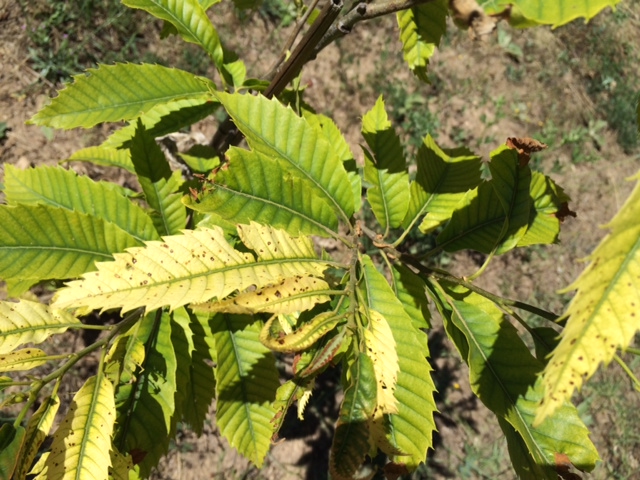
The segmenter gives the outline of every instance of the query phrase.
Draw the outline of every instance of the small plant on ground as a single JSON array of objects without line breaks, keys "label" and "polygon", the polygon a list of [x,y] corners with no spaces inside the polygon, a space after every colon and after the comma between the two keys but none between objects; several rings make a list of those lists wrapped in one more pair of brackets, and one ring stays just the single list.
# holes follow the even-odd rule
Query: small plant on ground
[{"label": "small plant on ground", "polygon": [[[22,170],[6,165],[4,184],[6,204],[0,207],[0,275],[16,298],[41,281],[63,280],[49,305],[28,299],[0,302],[0,366],[4,372],[27,371],[47,364],[46,373],[0,378],[5,406],[18,405],[16,419],[0,428],[0,468],[6,478],[72,479],[147,478],[184,423],[201,433],[210,404],[215,400],[217,428],[245,456],[260,467],[290,407],[303,415],[319,373],[340,367],[343,394],[328,465],[333,479],[407,475],[424,462],[431,446],[436,409],[426,333],[437,310],[446,334],[468,366],[471,389],[496,416],[518,477],[526,479],[570,478],[572,469],[591,471],[599,457],[570,397],[597,368],[628,346],[638,328],[640,261],[640,186],[608,226],[609,232],[572,288],[578,291],[563,316],[482,290],[474,282],[494,257],[518,248],[557,242],[562,220],[573,215],[566,192],[547,175],[530,169],[530,156],[545,146],[530,138],[511,138],[491,153],[484,180],[481,159],[464,146],[444,150],[428,134],[408,159],[381,96],[362,117],[362,167],[334,122],[305,103],[302,90],[285,90],[308,61],[357,23],[382,14],[397,13],[404,57],[412,71],[425,81],[428,61],[446,28],[448,15],[478,36],[490,33],[501,18],[520,26],[565,23],[577,17],[590,17],[616,0],[595,2],[587,9],[581,2],[530,0],[481,2],[404,0],[343,6],[341,0],[300,8],[299,27],[313,23],[292,51],[264,79],[247,79],[244,63],[224,46],[206,13],[217,1],[124,0],[125,5],[145,10],[166,22],[164,32],[203,47],[219,74],[215,80],[159,65],[105,64],[78,76],[30,121],[55,128],[91,127],[103,122],[129,121],[101,145],[78,151],[68,159],[121,168],[138,178],[139,194],[112,183],[97,182],[56,166]],[[211,143],[180,153],[185,168],[173,169],[155,139],[188,126],[223,109],[227,113]],[[99,329],[96,341],[67,355],[48,355],[45,340],[69,329]],[[468,248],[487,255],[484,266],[467,277],[457,277],[435,264],[440,256]],[[94,355],[96,371],[64,406],[59,393],[64,378],[78,362]],[[281,383],[274,354],[293,356],[291,377]],[[82,320],[94,310],[118,319],[96,326]],[[427,237],[432,246],[417,253],[406,245],[410,235],[412,245]],[[522,318],[531,313],[547,321],[547,326],[531,326]],[[54,419],[61,406],[65,415],[54,429]],[[415,179],[409,176],[408,161],[416,162]],[[314,243],[332,244],[333,256]],[[52,443],[42,443],[53,428]]]}]

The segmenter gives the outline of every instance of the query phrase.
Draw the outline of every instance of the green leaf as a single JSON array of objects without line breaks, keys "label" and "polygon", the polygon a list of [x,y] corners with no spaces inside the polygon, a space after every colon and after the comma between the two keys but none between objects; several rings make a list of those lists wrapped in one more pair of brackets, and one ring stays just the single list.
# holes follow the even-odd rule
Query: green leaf
[{"label": "green leaf", "polygon": [[186,98],[200,98],[209,91],[211,82],[203,77],[198,77],[184,71],[155,65],[116,64],[112,66],[101,65],[96,69],[87,69],[88,75],[79,75],[74,77],[74,82],[59,92],[58,96],[36,114],[28,123],[66,129],[81,127],[89,128],[103,122],[113,122],[131,119],[159,104]]},{"label": "green leaf", "polygon": [[0,478],[5,479],[11,479],[15,469],[18,465],[17,463],[21,449],[23,444],[26,431],[22,426],[16,427],[8,423],[4,423],[0,429]]},{"label": "green leaf", "polygon": [[111,436],[115,421],[114,387],[107,379],[100,375],[89,378],[82,387],[75,395],[68,412],[55,434],[46,466],[47,470],[47,478],[54,478],[64,480],[100,480],[107,479],[110,463]]},{"label": "green leaf", "polygon": [[171,417],[171,429],[170,434],[172,437],[176,435],[178,423],[181,419],[187,415],[186,411],[192,409],[195,405],[190,402],[194,399],[190,394],[190,387],[193,381],[191,377],[192,356],[194,349],[193,333],[191,329],[191,320],[186,308],[182,307],[173,311],[170,316],[171,339],[171,343],[173,347],[176,361],[176,368],[175,377],[176,389],[174,397],[174,411]]},{"label": "green leaf", "polygon": [[27,427],[23,446],[17,459],[17,469],[14,478],[19,479],[25,479],[41,446],[50,431],[60,404],[58,397],[54,396],[45,398],[38,409],[30,418]]},{"label": "green leaf", "polygon": [[574,406],[566,402],[554,417],[535,427],[533,423],[537,405],[542,396],[542,384],[537,377],[543,366],[530,352],[511,323],[505,320],[501,310],[493,302],[464,288],[443,283],[435,286],[436,301],[445,321],[445,330],[454,343],[469,366],[471,388],[489,409],[512,426],[520,437],[517,441],[506,432],[507,438],[512,440],[510,451],[523,453],[518,443],[524,443],[529,453],[530,461],[513,459],[519,478],[534,480],[541,479],[556,479],[555,454],[566,454],[577,468],[590,471],[594,468],[598,455],[588,436],[588,430],[582,422]]},{"label": "green leaf", "polygon": [[201,173],[208,173],[216,167],[220,166],[220,159],[215,149],[205,145],[196,144],[186,152],[178,154],[191,171]]},{"label": "green leaf", "polygon": [[210,56],[218,67],[222,65],[223,51],[217,32],[207,16],[205,10],[197,0],[123,0],[124,5],[134,8],[143,9],[157,18],[170,22],[177,30],[180,35],[185,41],[200,45]]},{"label": "green leaf", "polygon": [[367,307],[380,313],[389,324],[395,340],[399,363],[399,370],[395,394],[400,412],[388,416],[390,430],[388,439],[392,446],[401,451],[403,455],[393,456],[392,460],[406,464],[410,468],[415,468],[425,460],[427,451],[432,445],[432,434],[435,429],[433,414],[437,410],[433,396],[435,388],[430,375],[431,368],[426,359],[428,352],[427,336],[415,327],[384,277],[378,272],[370,258],[366,256],[363,259],[363,280],[360,288],[367,301]]},{"label": "green leaf", "polygon": [[591,19],[606,7],[613,7],[621,0],[480,0],[478,3],[484,7],[486,13],[494,15],[503,12],[508,6],[512,4],[519,10],[520,14],[528,19],[540,24],[547,24],[556,27],[566,24],[575,19],[583,17],[587,20]]},{"label": "green leaf", "polygon": [[351,480],[362,464],[369,451],[369,435],[368,420],[372,415],[375,407],[376,389],[376,379],[372,360],[362,353],[351,361],[348,370],[347,387],[345,391],[331,449],[330,460],[330,470],[333,480]]},{"label": "green leaf", "polygon": [[10,165],[5,168],[6,198],[8,204],[36,205],[43,204],[75,211],[103,219],[118,226],[141,243],[145,240],[159,239],[150,217],[139,207],[113,189],[112,184],[105,182],[95,182],[88,177],[78,176],[75,172],[56,167],[45,166],[21,171]]},{"label": "green leaf", "polygon": [[409,209],[403,223],[404,228],[410,229],[423,215],[427,214],[419,229],[424,233],[431,231],[449,219],[456,206],[468,190],[476,187],[481,183],[480,158],[468,152],[457,152],[451,156],[439,148],[431,136],[427,135],[418,151],[417,158],[417,172],[415,181],[411,185],[411,199]]},{"label": "green leaf", "polygon": [[370,151],[365,150],[365,180],[372,185],[367,192],[367,198],[378,221],[387,234],[389,228],[394,228],[400,225],[407,211],[410,199],[409,186],[409,181],[404,154],[399,138],[393,129],[386,113],[381,95],[375,105],[363,118],[362,132]]},{"label": "green leaf", "polygon": [[102,145],[104,146],[89,147],[77,151],[68,158],[67,161],[76,161],[89,162],[101,166],[122,168],[132,173],[136,173],[128,150],[121,150]]},{"label": "green leaf", "polygon": [[154,211],[152,219],[157,231],[162,235],[176,234],[186,227],[186,210],[181,201],[182,195],[177,193],[182,181],[182,177],[179,171],[172,172],[168,162],[153,138],[146,131],[140,120],[138,120],[138,127],[132,140],[130,149],[132,161],[146,200],[149,205]]},{"label": "green leaf", "polygon": [[335,155],[344,163],[349,179],[351,183],[354,200],[355,211],[359,211],[361,207],[361,177],[359,174],[354,156],[345,138],[333,120],[325,115],[313,113],[306,109],[303,112],[303,116],[311,125],[315,127],[322,136],[327,140]]},{"label": "green leaf", "polygon": [[269,448],[274,426],[271,421],[276,413],[271,403],[279,386],[278,373],[275,367],[275,360],[270,351],[259,342],[261,324],[248,316],[229,315],[223,314],[213,318],[212,325],[218,363],[216,369],[217,423],[222,435],[244,456],[260,467]]},{"label": "green leaf", "polygon": [[530,209],[529,220],[529,224],[526,233],[518,242],[517,246],[522,247],[537,244],[549,244],[556,243],[560,231],[561,217],[564,206],[566,209],[569,198],[564,192],[555,182],[545,175],[534,171],[531,179],[530,196],[533,202],[533,208]]},{"label": "green leaf", "polygon": [[75,317],[64,311],[52,308],[46,305],[26,300],[21,300],[17,302],[0,302],[0,354],[9,353],[19,346],[26,343],[38,344],[44,341],[51,335],[65,332],[68,328],[77,327],[82,325]]},{"label": "green leaf", "polygon": [[227,153],[228,165],[216,175],[213,186],[206,185],[202,195],[195,202],[186,200],[189,207],[204,213],[213,213],[233,223],[246,223],[253,221],[283,229],[292,235],[311,234],[327,237],[336,235],[338,224],[335,214],[327,202],[315,193],[309,183],[294,175],[279,163],[259,153],[235,148],[231,148]]},{"label": "green leaf", "polygon": [[332,148],[322,135],[304,119],[296,115],[294,111],[275,100],[269,100],[262,96],[216,93],[215,96],[224,106],[238,128],[245,136],[249,145],[253,150],[272,157],[286,166],[302,178],[308,180],[310,189],[325,199],[340,215],[345,222],[354,212],[353,193],[350,180],[340,159],[334,156]]},{"label": "green leaf", "polygon": [[448,5],[446,0],[434,0],[397,13],[397,19],[400,30],[400,39],[403,45],[403,56],[409,67],[417,77],[428,83],[427,70],[428,61],[434,52],[446,30],[446,20],[448,13]]},{"label": "green leaf", "polygon": [[258,261],[251,254],[233,249],[226,239],[221,229],[185,230],[184,235],[164,237],[164,242],[151,242],[144,248],[134,248],[123,254],[117,254],[115,262],[98,263],[98,272],[86,274],[82,280],[70,282],[67,288],[59,290],[55,302],[59,306],[84,306],[103,309],[122,307],[125,312],[145,305],[148,311],[167,305],[173,309],[191,303],[199,303],[215,298],[222,299],[236,290],[242,291],[253,285],[258,289],[289,277],[313,274],[321,277],[326,264],[318,259],[311,241],[305,238],[293,239],[284,232],[253,224],[238,228],[244,244],[258,253]]},{"label": "green leaf", "polygon": [[169,314],[156,311],[148,314],[137,324],[133,333],[137,339],[145,345],[145,356],[143,364],[138,368],[134,377],[128,382],[119,384],[116,399],[118,408],[117,417],[118,428],[114,442],[118,450],[123,453],[129,453],[135,458],[142,460],[136,463],[142,476],[146,478],[168,448],[173,419],[175,413],[176,375],[176,355],[171,339],[171,322]]},{"label": "green leaf", "polygon": [[[561,334],[561,339],[544,371],[545,399],[536,416],[536,421],[542,420],[567,398],[588,378],[595,372],[601,362],[608,363],[612,359],[618,348],[626,348],[634,338],[634,334],[640,329],[640,280],[640,182],[638,182],[628,199],[609,224],[605,225],[610,231],[589,257],[590,262],[578,278],[567,290],[578,290],[562,318],[569,318]],[[640,181],[640,172],[632,178]]]},{"label": "green leaf", "polygon": [[402,304],[405,311],[411,319],[414,327],[418,329],[424,329],[431,328],[431,315],[426,294],[426,286],[423,280],[408,268],[401,264],[394,264],[392,272],[393,278],[392,287],[396,296]]},{"label": "green leaf", "polygon": [[34,279],[33,283],[45,279],[65,279],[78,276],[83,273],[94,269],[94,262],[113,259],[112,253],[142,244],[117,226],[104,220],[81,213],[44,205],[26,206],[0,206],[0,224],[4,226],[0,231],[0,278],[23,279]]},{"label": "green leaf", "polygon": [[[147,110],[138,117],[146,129],[149,135],[155,138],[179,131],[183,128],[188,127],[214,113],[220,107],[219,103],[214,101],[210,94],[206,93],[184,99],[177,100],[159,104]],[[127,146],[135,134],[138,119],[115,131],[98,147],[89,148],[111,148],[115,149]],[[125,152],[129,155],[128,150],[115,150],[121,152]]]},{"label": "green leaf", "polygon": [[197,434],[202,434],[203,428],[211,403],[215,397],[216,383],[215,371],[212,366],[215,362],[215,345],[208,315],[196,315],[190,314],[190,328],[192,332],[193,349],[189,375],[190,381],[188,386],[183,415],[185,420]]}]

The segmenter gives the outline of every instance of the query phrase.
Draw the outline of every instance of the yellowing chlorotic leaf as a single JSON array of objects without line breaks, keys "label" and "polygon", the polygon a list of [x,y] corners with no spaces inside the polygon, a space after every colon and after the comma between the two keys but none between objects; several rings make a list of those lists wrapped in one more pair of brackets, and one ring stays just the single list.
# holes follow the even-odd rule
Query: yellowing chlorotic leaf
[{"label": "yellowing chlorotic leaf", "polygon": [[44,440],[49,433],[51,428],[60,404],[59,400],[57,396],[53,396],[45,399],[37,410],[29,420],[24,441],[17,464],[17,469],[14,478],[20,479],[25,478]]},{"label": "yellowing chlorotic leaf", "polygon": [[260,334],[260,341],[269,349],[282,352],[291,353],[305,350],[330,331],[345,318],[338,315],[334,312],[325,312],[318,315],[308,322],[301,325],[295,332],[288,334],[286,333],[277,317],[271,318],[264,326]]},{"label": "yellowing chlorotic leaf", "polygon": [[[589,257],[590,263],[569,289],[577,292],[564,315],[568,320],[561,334],[561,341],[555,349],[543,373],[545,396],[536,417],[536,422],[540,422],[550,414],[595,372],[601,362],[608,363],[614,356],[616,349],[627,347],[640,327],[640,182],[635,187],[629,198],[610,223],[606,227],[611,230]],[[633,178],[640,179],[640,173]]]},{"label": "yellowing chlorotic leaf", "polygon": [[244,290],[253,285],[259,288],[278,282],[283,278],[312,273],[320,276],[325,267],[323,262],[318,260],[309,240],[291,238],[286,233],[254,224],[250,226],[243,226],[239,231],[246,246],[255,250],[259,257],[259,262],[249,253],[238,251],[229,244],[220,228],[187,231],[182,235],[164,237],[164,242],[148,242],[146,248],[131,248],[127,253],[115,255],[115,261],[96,264],[99,271],[85,274],[81,280],[70,282],[66,288],[60,290],[55,300],[56,306],[85,306],[93,309],[122,308],[125,312],[144,305],[151,310],[167,305],[174,309],[192,302],[199,303],[215,297],[221,299],[236,290]]},{"label": "yellowing chlorotic leaf", "polygon": [[130,454],[123,454],[113,449],[110,451],[111,465],[109,473],[112,480],[130,480],[129,473],[134,467],[132,458]]},{"label": "yellowing chlorotic leaf", "polygon": [[376,408],[373,415],[374,419],[379,419],[385,414],[398,413],[397,403],[394,395],[395,391],[399,367],[395,341],[389,325],[383,316],[374,310],[369,310],[362,315],[368,314],[369,324],[364,333],[367,356],[372,360],[377,384],[377,397]]},{"label": "yellowing chlorotic leaf", "polygon": [[556,27],[562,25],[579,18],[585,18],[586,21],[592,18],[608,6],[613,7],[621,0],[481,0],[477,2],[484,6],[486,13],[491,14],[497,14],[502,12],[511,5],[514,5],[522,16],[528,20],[541,24],[548,24]]},{"label": "yellowing chlorotic leaf", "polygon": [[47,353],[37,348],[27,348],[25,349],[17,350],[9,353],[0,355],[0,372],[19,371],[29,370],[37,367],[47,362]]},{"label": "yellowing chlorotic leaf", "polygon": [[94,376],[88,379],[81,389],[75,394],[70,408],[55,434],[51,448],[51,453],[46,463],[47,471],[47,478],[65,480],[106,480],[108,476],[108,469],[111,464],[110,458],[111,438],[116,416],[113,385],[104,377],[99,378]]},{"label": "yellowing chlorotic leaf", "polygon": [[302,386],[302,391],[299,395],[298,402],[297,416],[300,421],[304,420],[304,411],[312,395],[314,384],[315,386],[315,381],[313,378],[309,383]]},{"label": "yellowing chlorotic leaf", "polygon": [[65,332],[67,328],[81,326],[80,322],[73,316],[61,310],[54,309],[42,304],[21,299],[18,303],[8,302],[0,302],[0,354],[10,352],[20,345],[27,343],[41,343],[51,335]]},{"label": "yellowing chlorotic leaf", "polygon": [[253,291],[239,294],[232,298],[217,302],[210,302],[191,306],[195,311],[212,312],[222,312],[240,314],[251,314],[263,312],[285,314],[308,310],[317,304],[330,301],[330,297],[324,294],[314,292],[330,289],[328,285],[324,280],[313,277],[296,276],[282,280],[278,284]]}]

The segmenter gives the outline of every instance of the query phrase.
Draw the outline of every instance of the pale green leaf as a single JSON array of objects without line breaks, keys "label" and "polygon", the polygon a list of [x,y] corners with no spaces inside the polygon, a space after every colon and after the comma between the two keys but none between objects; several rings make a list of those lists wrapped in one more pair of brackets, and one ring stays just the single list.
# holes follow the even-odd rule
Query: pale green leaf
[{"label": "pale green leaf", "polygon": [[311,234],[327,237],[334,235],[338,228],[338,222],[334,212],[328,203],[313,191],[308,182],[294,175],[273,159],[259,153],[235,148],[231,148],[226,154],[229,163],[215,176],[214,185],[206,184],[202,194],[198,199],[187,204],[191,208],[204,213],[212,212],[226,220],[236,223],[246,223],[253,221],[284,229],[292,235]]},{"label": "pale green leaf", "polygon": [[417,153],[417,172],[415,181],[411,185],[411,197],[409,209],[403,223],[404,227],[410,229],[424,214],[427,214],[419,229],[424,233],[429,232],[448,220],[456,206],[467,191],[480,185],[481,177],[480,167],[482,159],[468,152],[447,153],[438,146],[430,135],[426,135]]},{"label": "pale green leaf", "polygon": [[78,276],[83,273],[94,269],[94,262],[113,259],[112,254],[142,244],[117,226],[102,219],[77,212],[45,205],[25,206],[0,206],[0,223],[3,227],[0,231],[0,278],[40,280],[45,279],[64,279]]},{"label": "pale green leaf", "polygon": [[130,145],[131,159],[147,203],[153,210],[152,219],[157,230],[161,235],[176,234],[186,227],[186,210],[181,201],[182,195],[177,192],[183,180],[180,171],[172,172],[168,162],[160,148],[145,129],[139,119],[137,129]]},{"label": "pale green leaf", "polygon": [[426,286],[423,280],[414,273],[408,268],[401,264],[394,264],[392,272],[393,278],[392,288],[398,299],[402,304],[404,309],[411,319],[415,328],[424,329],[431,327],[430,321],[431,315],[426,294]]},{"label": "pale green leaf", "polygon": [[5,168],[5,192],[7,203],[27,205],[43,204],[75,211],[103,219],[118,226],[141,243],[145,240],[159,239],[150,217],[138,206],[117,192],[106,182],[95,182],[88,177],[78,176],[75,172],[56,167],[45,166],[24,170],[17,169],[10,165]]},{"label": "pale green leaf", "polygon": [[367,198],[378,221],[386,233],[388,229],[398,227],[401,223],[406,214],[410,200],[409,181],[403,149],[399,138],[393,129],[386,113],[381,95],[375,105],[363,118],[362,132],[370,151],[365,150],[365,180],[372,185],[367,192]]},{"label": "pale green leaf", "polygon": [[190,328],[192,332],[193,349],[192,356],[192,362],[190,366],[190,382],[188,387],[183,415],[185,420],[197,434],[201,434],[211,404],[215,396],[216,379],[213,365],[216,363],[215,348],[213,333],[208,315],[190,314]]},{"label": "pale green leaf", "polygon": [[144,361],[130,381],[124,383],[122,378],[118,386],[116,398],[118,427],[113,443],[120,452],[134,452],[142,461],[136,465],[142,477],[146,478],[162,456],[167,452],[175,412],[176,378],[176,355],[171,339],[171,324],[170,315],[159,310],[148,314],[136,324],[132,333],[135,339],[145,345],[145,356]]},{"label": "pale green leaf", "polygon": [[601,11],[607,7],[613,7],[621,0],[479,0],[479,4],[483,6],[486,12],[493,15],[503,12],[509,5],[513,4],[524,17],[537,23],[551,25],[555,27],[566,24],[573,20],[580,18],[591,19]]},{"label": "pale green leaf", "polygon": [[52,428],[55,417],[60,405],[58,397],[54,396],[45,398],[38,409],[30,418],[26,429],[26,433],[23,446],[20,452],[17,463],[17,468],[14,478],[21,480],[25,478],[30,469],[33,462],[37,455],[42,444]]},{"label": "pale green leaf", "polygon": [[351,360],[348,370],[347,386],[344,395],[331,449],[329,465],[332,479],[337,480],[351,480],[359,469],[369,451],[369,434],[368,421],[371,417],[375,408],[376,388],[376,378],[373,363],[369,357],[362,353],[355,358]]},{"label": "pale green leaf", "polygon": [[395,395],[398,403],[399,413],[388,416],[389,426],[388,439],[392,446],[404,454],[393,458],[396,461],[401,462],[414,469],[425,460],[428,448],[432,447],[432,434],[435,429],[433,415],[437,410],[433,396],[435,389],[430,373],[432,369],[426,359],[429,353],[426,334],[413,326],[411,319],[405,311],[384,277],[378,271],[369,257],[364,257],[363,266],[363,281],[360,287],[368,303],[368,308],[381,314],[389,324],[395,341],[399,364],[399,370]]},{"label": "pale green leaf", "polygon": [[296,115],[294,111],[275,100],[269,100],[262,96],[215,93],[216,98],[222,103],[238,128],[245,136],[250,147],[254,150],[272,157],[294,171],[299,176],[309,181],[310,188],[324,198],[340,215],[345,222],[354,212],[353,192],[350,181],[343,164],[333,153],[331,146],[317,130],[304,119]]},{"label": "pale green leaf", "polygon": [[88,147],[77,151],[68,158],[67,161],[79,161],[92,163],[101,166],[122,168],[132,173],[136,173],[131,160],[129,151],[125,149],[118,149],[114,147],[104,145],[100,146]]},{"label": "pale green leaf", "polygon": [[37,344],[42,342],[52,335],[62,333],[69,328],[78,327],[82,325],[76,318],[64,311],[52,308],[46,305],[26,300],[21,300],[17,302],[0,302],[0,354],[9,353],[22,344],[29,343]]},{"label": "pale green leaf", "polygon": [[421,80],[428,82],[426,68],[430,59],[446,30],[446,20],[448,13],[448,4],[446,0],[434,0],[397,13],[397,19],[400,30],[400,39],[403,45],[403,56],[409,67]]},{"label": "pale green leaf", "polygon": [[209,91],[210,81],[202,77],[198,77],[187,72],[157,65],[116,64],[112,66],[101,65],[96,69],[87,69],[88,75],[79,75],[74,77],[74,82],[59,92],[58,96],[36,114],[28,123],[66,129],[81,127],[89,128],[103,122],[113,122],[131,119],[159,104],[186,98],[200,98]]},{"label": "pale green leaf", "polygon": [[[190,98],[182,99],[159,104],[147,110],[138,117],[146,129],[149,135],[155,138],[179,131],[183,128],[188,127],[212,114],[220,106],[210,94],[206,93]],[[137,121],[132,121],[126,126],[115,131],[98,147],[89,147],[94,148],[117,149],[127,145],[135,134]],[[116,150],[128,154],[128,150]]]},{"label": "pale green leaf", "polygon": [[163,242],[149,242],[145,248],[131,248],[127,253],[115,255],[115,262],[98,263],[98,272],[86,274],[82,280],[70,282],[68,288],[60,289],[54,303],[59,306],[84,306],[103,309],[122,307],[125,312],[145,305],[148,311],[166,305],[173,309],[191,303],[199,303],[215,298],[222,299],[236,290],[242,291],[253,285],[260,288],[292,276],[314,274],[320,277],[326,265],[317,258],[310,240],[290,238],[285,232],[255,225],[242,227],[243,241],[259,255],[259,262],[251,254],[236,250],[227,242],[221,229],[205,229],[194,231],[185,231],[183,235],[165,237]]},{"label": "pale green leaf", "polygon": [[[640,326],[640,181],[627,200],[609,224],[604,227],[611,230],[589,257],[590,262],[578,278],[567,290],[578,290],[564,314],[567,322],[561,334],[561,340],[555,349],[543,374],[545,390],[544,402],[537,413],[536,421],[541,421],[551,413],[595,372],[601,362],[608,363],[619,348],[624,349],[629,345]],[[634,180],[640,180],[640,174],[635,174]]]},{"label": "pale green leaf", "polygon": [[47,460],[47,478],[66,480],[107,480],[110,463],[111,436],[115,421],[114,387],[107,379],[101,376],[88,378],[83,386],[75,395],[68,412],[55,433],[50,454]]},{"label": "pale green leaf", "polygon": [[325,115],[312,113],[305,109],[302,114],[306,120],[319,131],[322,136],[327,140],[334,153],[344,164],[351,184],[354,201],[354,211],[359,211],[361,207],[362,195],[362,183],[354,156],[345,138],[333,120]]},{"label": "pale green leaf", "polygon": [[533,171],[532,175],[530,193],[533,203],[533,208],[530,209],[529,224],[526,233],[518,242],[517,246],[522,247],[537,244],[549,244],[556,243],[560,229],[562,214],[570,214],[569,212],[563,211],[563,207],[567,207],[567,204],[570,199],[564,192],[555,182],[545,175],[539,172]]},{"label": "pale green leaf", "polygon": [[37,348],[25,348],[27,349],[16,350],[12,352],[0,355],[0,372],[21,371],[30,370],[39,366],[47,362],[47,353]]},{"label": "pale green leaf", "polygon": [[262,325],[251,317],[221,314],[216,316],[212,322],[218,362],[216,369],[217,423],[221,433],[244,456],[260,467],[269,448],[274,426],[271,421],[276,413],[272,405],[279,383],[274,356],[259,341],[259,332]]},{"label": "pale green leaf", "polygon": [[171,343],[173,347],[176,363],[175,381],[176,385],[176,389],[174,397],[174,412],[171,418],[171,426],[170,435],[174,436],[177,434],[178,422],[186,416],[186,411],[196,407],[192,402],[193,398],[190,394],[190,387],[193,381],[191,377],[193,360],[194,344],[193,333],[191,329],[191,318],[186,308],[182,307],[173,311],[170,315]]},{"label": "pale green leaf", "polygon": [[210,302],[191,306],[197,312],[221,312],[237,314],[274,313],[281,314],[287,314],[309,310],[317,304],[328,302],[331,298],[325,293],[330,287],[325,281],[318,278],[307,276],[298,276],[287,278],[274,285],[255,290],[240,293],[233,297],[217,302]]},{"label": "pale green leaf", "polygon": [[210,56],[218,67],[222,65],[223,51],[217,32],[207,16],[204,9],[197,0],[123,0],[124,5],[134,8],[143,9],[157,18],[170,22],[177,30],[180,35],[185,41],[200,45]]},{"label": "pale green leaf", "polygon": [[581,420],[574,406],[566,401],[555,417],[548,418],[546,422],[534,427],[534,418],[537,405],[542,395],[542,385],[538,376],[544,365],[533,357],[511,323],[505,320],[502,311],[491,301],[466,289],[442,283],[435,287],[437,301],[445,322],[445,329],[469,367],[471,387],[475,394],[499,417],[507,421],[516,431],[520,439],[511,438],[510,450],[516,451],[520,441],[526,445],[530,459],[519,463],[513,458],[519,477],[528,480],[550,479],[556,480],[555,454],[566,454],[580,470],[592,470],[598,457],[594,446],[589,439],[588,430]]}]

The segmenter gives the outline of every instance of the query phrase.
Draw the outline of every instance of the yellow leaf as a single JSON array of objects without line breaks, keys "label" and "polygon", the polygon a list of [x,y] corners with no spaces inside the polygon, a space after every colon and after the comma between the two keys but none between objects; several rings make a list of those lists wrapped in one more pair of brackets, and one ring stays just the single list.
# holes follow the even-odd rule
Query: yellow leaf
[{"label": "yellow leaf", "polygon": [[35,348],[28,348],[19,350],[6,354],[0,355],[0,372],[21,371],[33,369],[47,362],[47,354],[42,350]]},{"label": "yellow leaf", "polygon": [[61,480],[108,480],[108,469],[111,465],[110,455],[111,445],[111,438],[116,416],[113,385],[104,376],[100,379],[94,376],[88,379],[81,389],[75,395],[69,410],[54,436],[50,454],[46,464],[47,472],[47,478]]},{"label": "yellow leaf", "polygon": [[[634,191],[612,221],[605,227],[611,230],[591,255],[589,264],[578,278],[568,289],[577,291],[564,315],[568,319],[559,343],[555,349],[543,373],[543,382],[545,386],[545,395],[538,410],[534,424],[539,424],[558,407],[595,372],[601,362],[608,363],[613,357],[617,348],[626,348],[640,327],[640,184],[636,184]],[[633,178],[640,179],[640,173]]]},{"label": "yellow leaf", "polygon": [[51,308],[43,304],[26,300],[22,300],[16,303],[12,302],[0,302],[0,353],[8,353],[24,343],[41,343],[51,335],[61,333],[74,326],[82,325],[75,317],[63,311]]},{"label": "yellow leaf", "polygon": [[373,416],[373,421],[379,421],[384,414],[391,414],[398,413],[395,391],[399,367],[399,362],[396,350],[396,344],[391,330],[385,318],[379,313],[373,310],[368,310],[369,325],[364,334],[367,354],[373,363],[377,386],[377,401]]},{"label": "yellow leaf", "polygon": [[245,292],[228,299],[218,302],[210,302],[193,306],[194,311],[211,312],[221,312],[237,314],[253,314],[262,312],[286,314],[308,310],[320,303],[324,303],[330,300],[329,296],[315,292],[329,289],[328,283],[315,277],[303,276],[296,276],[282,280],[278,284],[249,292]]},{"label": "yellow leaf", "polygon": [[167,305],[172,309],[191,303],[199,303],[215,298],[222,299],[237,290],[242,291],[252,286],[260,288],[296,275],[321,275],[326,266],[317,258],[309,239],[293,239],[284,232],[256,224],[239,226],[238,231],[246,246],[255,250],[258,255],[257,261],[252,254],[235,250],[226,240],[221,228],[184,231],[184,235],[166,236],[163,242],[149,241],[146,247],[130,248],[127,253],[115,254],[115,261],[97,263],[98,271],[85,274],[81,280],[70,282],[68,288],[60,289],[53,303],[59,307],[77,307],[84,306],[94,309],[122,308],[125,312],[144,305],[148,311]]},{"label": "yellow leaf", "polygon": [[304,420],[304,411],[312,395],[312,391],[315,385],[315,379],[313,379],[308,383],[304,384],[300,386],[301,390],[299,394],[297,409],[297,416],[300,421]]},{"label": "yellow leaf", "polygon": [[290,334],[286,334],[278,318],[274,316],[264,325],[260,334],[260,341],[268,348],[272,350],[288,353],[298,352],[306,349],[312,345],[319,339],[326,334],[342,321],[344,317],[338,316],[333,312],[325,312],[318,315],[308,322],[304,324],[294,332]]}]

